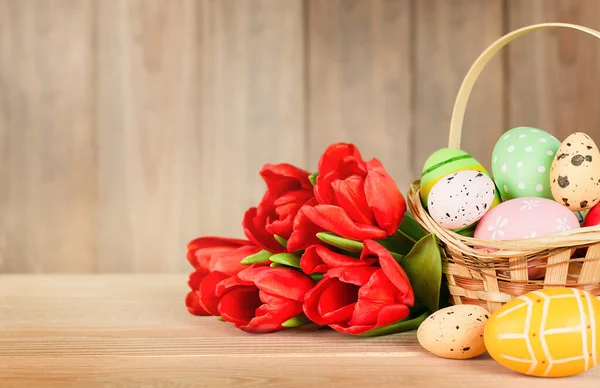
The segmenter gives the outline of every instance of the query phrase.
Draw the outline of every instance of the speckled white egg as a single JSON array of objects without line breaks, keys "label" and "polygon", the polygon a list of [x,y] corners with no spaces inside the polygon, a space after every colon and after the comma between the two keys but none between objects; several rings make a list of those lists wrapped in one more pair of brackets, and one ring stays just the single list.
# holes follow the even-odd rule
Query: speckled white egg
[{"label": "speckled white egg", "polygon": [[494,199],[496,188],[490,177],[477,170],[463,170],[443,177],[432,187],[428,199],[428,209],[431,216],[438,224],[444,228],[453,230],[465,228],[474,224],[489,210]]},{"label": "speckled white egg", "polygon": [[596,144],[587,134],[576,132],[567,137],[559,147],[551,166],[550,175],[551,184],[550,185],[552,194],[555,200],[573,211],[584,211],[588,210],[600,202],[600,153]]},{"label": "speckled white egg", "polygon": [[485,326],[489,318],[489,312],[481,306],[465,304],[452,306],[439,310],[428,317],[420,326],[417,332],[418,342],[428,351],[440,357],[455,359],[467,359],[479,356],[486,351],[483,337]]}]

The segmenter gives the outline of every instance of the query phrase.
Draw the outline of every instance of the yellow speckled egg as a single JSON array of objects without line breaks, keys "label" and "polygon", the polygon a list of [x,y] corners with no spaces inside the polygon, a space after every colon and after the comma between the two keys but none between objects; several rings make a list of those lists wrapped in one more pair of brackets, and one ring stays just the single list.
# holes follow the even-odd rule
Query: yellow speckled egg
[{"label": "yellow speckled egg", "polygon": [[555,200],[573,211],[589,210],[600,201],[600,153],[594,141],[587,134],[576,132],[567,137],[561,144],[553,160],[550,171],[551,191]]},{"label": "yellow speckled egg", "polygon": [[600,319],[600,302],[590,293],[573,288],[548,288],[523,295],[514,299],[495,312],[488,321],[484,331],[484,340],[488,353],[499,363],[517,372],[538,377],[564,377],[578,374],[593,368],[597,363],[600,350],[600,339],[598,333],[598,323]]},{"label": "yellow speckled egg", "polygon": [[437,311],[428,317],[420,326],[417,332],[417,338],[420,344],[428,351],[440,357],[454,359],[467,359],[479,356],[485,352],[483,336],[484,328],[489,317],[489,312],[480,306],[467,304],[451,306]]}]

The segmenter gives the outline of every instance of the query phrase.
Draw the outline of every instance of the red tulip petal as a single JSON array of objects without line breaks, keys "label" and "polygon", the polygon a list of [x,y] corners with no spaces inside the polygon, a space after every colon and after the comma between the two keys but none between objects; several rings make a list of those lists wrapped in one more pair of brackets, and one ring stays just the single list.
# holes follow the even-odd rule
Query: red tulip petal
[{"label": "red tulip petal", "polygon": [[364,187],[366,200],[372,210],[378,225],[390,236],[396,233],[403,218],[406,212],[406,203],[404,198],[392,177],[386,171],[377,158],[368,162],[368,173],[365,179],[365,183]]},{"label": "red tulip petal", "polygon": [[409,309],[404,305],[384,306],[380,311],[377,318],[377,324],[373,325],[360,325],[336,324],[328,325],[333,329],[341,333],[355,335],[363,334],[371,330],[391,325],[405,319],[409,314]]},{"label": "red tulip petal", "polygon": [[322,325],[327,324],[325,319],[321,316],[318,310],[319,301],[322,294],[334,283],[338,280],[330,278],[325,275],[324,279],[322,279],[319,283],[306,293],[304,302],[303,306],[303,310],[305,314],[309,319],[317,324]]},{"label": "red tulip petal", "polygon": [[223,296],[218,306],[218,310],[222,318],[237,325],[245,325],[254,317],[256,309],[262,304],[259,298],[258,290],[254,287],[241,287],[232,290]]},{"label": "red tulip petal", "polygon": [[238,276],[232,276],[223,280],[216,285],[215,290],[215,295],[220,298],[224,296],[227,293],[236,288],[247,286],[253,286],[255,285],[251,282],[241,280]]},{"label": "red tulip petal", "polygon": [[194,315],[201,316],[207,316],[212,315],[205,310],[198,302],[199,298],[196,291],[190,291],[186,297],[185,302],[188,312]]},{"label": "red tulip petal", "polygon": [[317,252],[318,245],[314,245],[307,248],[301,258],[300,265],[303,272],[307,274],[320,273],[324,273],[328,271],[328,267],[323,261],[320,256]]},{"label": "red tulip petal", "polygon": [[257,213],[258,209],[254,207],[247,210],[244,216],[243,223],[244,232],[247,238],[256,245],[271,252],[276,253],[285,252],[285,248],[275,240],[273,236],[268,233],[265,228],[266,219],[259,217]]},{"label": "red tulip petal", "polygon": [[389,252],[385,248],[375,241],[365,241],[364,244],[365,248],[363,253],[368,252],[378,256],[380,265],[386,276],[397,289],[397,301],[405,304],[411,307],[414,303],[414,293],[409,279],[407,275],[400,265],[396,262]]},{"label": "red tulip petal", "polygon": [[265,164],[261,170],[260,174],[267,185],[270,192],[274,193],[275,196],[280,196],[283,192],[303,188],[312,191],[312,185],[308,178],[310,174],[304,170],[287,163],[283,163],[281,164]]},{"label": "red tulip petal", "polygon": [[324,290],[318,302],[317,311],[325,323],[345,322],[351,319],[355,304],[357,300],[359,287],[358,286],[338,281],[334,281]]},{"label": "red tulip petal", "polygon": [[318,177],[316,185],[314,187],[314,194],[316,199],[319,204],[328,204],[337,205],[334,191],[332,185],[333,182],[341,179],[339,172],[336,170],[330,172],[325,175]]},{"label": "red tulip petal", "polygon": [[353,144],[343,143],[337,143],[329,146],[325,151],[321,157],[318,166],[318,172],[323,175],[337,168],[339,162],[348,156],[352,156],[360,160],[363,160],[359,151]]},{"label": "red tulip petal", "polygon": [[199,305],[206,311],[212,315],[219,316],[218,306],[220,299],[216,294],[216,289],[218,284],[225,279],[229,278],[228,275],[218,272],[210,272],[203,280],[197,292]]},{"label": "red tulip petal", "polygon": [[336,206],[328,205],[317,205],[313,207],[305,206],[301,210],[306,217],[316,225],[323,229],[334,233],[340,236],[351,239],[361,241],[367,239],[382,239],[386,237],[386,232],[376,226],[364,224],[358,224],[352,221],[344,209]]},{"label": "red tulip petal", "polygon": [[400,304],[395,304],[393,305],[385,306],[381,308],[378,314],[377,318],[377,322],[374,328],[378,328],[388,326],[398,322],[408,317],[410,313],[409,309],[406,305]]},{"label": "red tulip petal", "polygon": [[[324,231],[324,229],[316,225],[305,215],[304,210],[312,207],[308,204],[307,204],[301,208],[294,220],[293,232],[288,240],[287,245],[288,251],[293,252],[306,249],[310,246],[319,244],[322,242],[315,236],[319,233]],[[309,201],[309,203],[316,203],[316,199],[315,201]]]},{"label": "red tulip petal", "polygon": [[265,304],[272,305],[278,305],[286,303],[290,300],[284,297],[273,295],[261,290],[259,293],[260,300]]},{"label": "red tulip petal", "polygon": [[346,324],[332,324],[328,326],[338,332],[345,334],[356,335],[363,334],[373,329],[374,329],[374,325],[360,326],[349,326]]},{"label": "red tulip petal", "polygon": [[208,274],[208,272],[202,271],[197,271],[192,273],[189,275],[188,286],[192,289],[190,290],[196,291],[198,290],[202,281]]},{"label": "red tulip petal", "polygon": [[261,268],[252,268],[241,271],[238,275],[239,278],[246,281],[251,281],[261,290],[267,293],[302,302],[307,291],[311,289],[315,283],[310,277],[298,271],[289,268],[279,267],[263,267]]},{"label": "red tulip petal", "polygon": [[250,242],[246,240],[237,239],[221,237],[208,236],[204,237],[197,238],[189,242],[187,246],[188,250],[194,250],[203,249],[224,247],[237,248],[237,247],[250,244]]},{"label": "red tulip petal", "polygon": [[373,225],[375,223],[375,219],[366,199],[364,189],[364,180],[360,176],[352,175],[345,179],[332,182],[332,186],[335,196],[337,205],[344,209],[353,221],[360,223]]},{"label": "red tulip petal", "polygon": [[327,276],[334,278],[339,278],[341,281],[359,286],[362,286],[368,283],[371,277],[379,268],[371,267],[360,266],[358,267],[341,267],[332,269],[327,272]]},{"label": "red tulip petal", "polygon": [[300,303],[288,300],[288,302],[282,305],[272,306],[264,305],[257,309],[257,314],[248,324],[238,325],[236,326],[244,331],[251,333],[271,333],[283,329],[282,324],[302,312],[302,304]]},{"label": "red tulip petal", "polygon": [[368,266],[376,262],[375,258],[364,258],[359,259],[352,257],[339,253],[333,251],[324,246],[319,245],[315,247],[315,249],[318,256],[327,266],[329,268],[345,267],[349,267]]},{"label": "red tulip petal", "polygon": [[192,266],[197,270],[208,270],[210,266],[210,262],[211,258],[214,254],[227,252],[249,244],[251,243],[246,240],[241,240],[228,238],[214,237],[202,237],[193,240],[187,244],[187,259]]},{"label": "red tulip petal", "polygon": [[262,249],[256,246],[249,245],[235,249],[237,250],[215,254],[211,260],[210,267],[210,272],[221,272],[232,276],[236,274],[240,271],[248,267],[248,266],[240,263],[242,259],[258,252]]}]

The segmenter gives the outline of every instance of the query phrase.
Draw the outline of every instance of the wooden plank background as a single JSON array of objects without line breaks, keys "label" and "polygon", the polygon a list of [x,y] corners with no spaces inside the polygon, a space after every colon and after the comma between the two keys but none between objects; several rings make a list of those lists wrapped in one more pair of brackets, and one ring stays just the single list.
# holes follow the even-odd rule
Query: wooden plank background
[{"label": "wooden plank background", "polygon": [[[290,162],[314,171],[320,154],[330,142],[345,141],[356,143],[367,157],[380,157],[404,192],[430,153],[445,144],[454,98],[464,75],[476,57],[501,34],[528,24],[552,21],[572,22],[600,29],[600,2],[593,0],[0,0],[0,273],[180,272],[189,270],[184,258],[185,242],[201,234],[240,236],[243,211],[258,202],[264,189],[257,172],[264,162]],[[600,138],[599,42],[581,33],[559,29],[536,32],[513,43],[489,65],[476,85],[466,117],[464,147],[486,165],[498,135],[516,125],[538,126],[562,138],[578,129]]]}]

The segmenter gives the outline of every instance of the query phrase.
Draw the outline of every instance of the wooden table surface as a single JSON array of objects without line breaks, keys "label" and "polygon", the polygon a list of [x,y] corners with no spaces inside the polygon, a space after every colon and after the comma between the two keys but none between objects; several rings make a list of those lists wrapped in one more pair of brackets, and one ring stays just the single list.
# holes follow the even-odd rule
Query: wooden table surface
[{"label": "wooden table surface", "polygon": [[446,360],[430,355],[419,346],[414,332],[375,338],[355,338],[341,335],[329,330],[311,331],[295,330],[266,335],[249,335],[213,317],[195,317],[188,314],[183,303],[187,288],[185,275],[90,275],[86,276],[0,275],[0,387],[224,387],[368,387],[504,387],[596,387],[600,385],[600,366],[580,376],[563,379],[541,379],[518,375],[497,364],[486,355],[467,361]]}]

